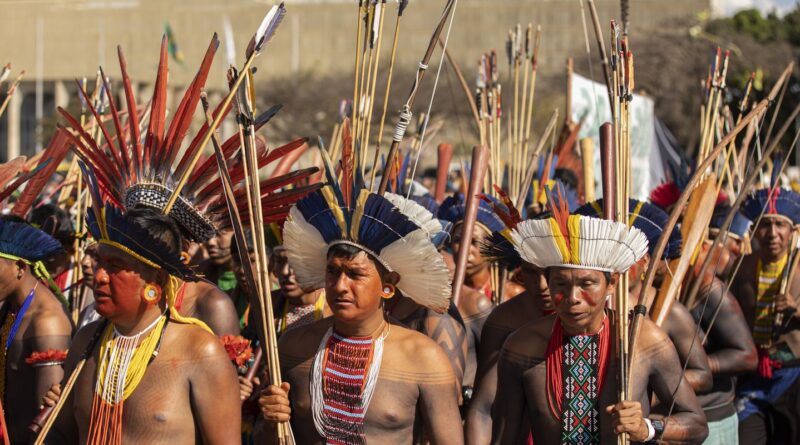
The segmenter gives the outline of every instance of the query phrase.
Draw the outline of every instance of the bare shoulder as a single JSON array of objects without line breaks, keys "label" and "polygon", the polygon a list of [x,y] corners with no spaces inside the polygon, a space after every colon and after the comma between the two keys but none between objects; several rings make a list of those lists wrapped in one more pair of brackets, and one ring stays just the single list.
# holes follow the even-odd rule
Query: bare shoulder
[{"label": "bare shoulder", "polygon": [[209,305],[217,305],[223,302],[229,302],[230,298],[227,293],[218,288],[217,286],[212,283],[205,280],[200,280],[192,284],[195,288],[195,292],[197,296],[197,305],[205,307]]},{"label": "bare shoulder", "polygon": [[37,307],[36,311],[31,314],[31,329],[29,329],[30,336],[40,337],[47,336],[71,336],[73,327],[67,315],[63,306],[48,289],[45,294],[37,295],[45,300],[44,304]]},{"label": "bare shoulder", "polygon": [[332,324],[332,318],[325,318],[303,326],[291,329],[281,335],[278,341],[278,346],[281,356],[292,357],[300,359],[304,359],[315,354],[323,337]]},{"label": "bare shoulder", "polygon": [[458,309],[466,320],[480,317],[485,315],[492,311],[493,306],[490,300],[487,298],[480,292],[467,286],[462,286],[462,297],[460,300]]},{"label": "bare shoulder", "polygon": [[504,343],[501,354],[501,360],[510,359],[531,362],[535,362],[544,359],[548,342],[552,333],[552,328],[556,318],[555,313],[537,320],[527,323],[512,333]]},{"label": "bare shoulder", "polygon": [[449,360],[443,349],[434,341],[425,335],[396,324],[392,324],[386,342],[386,346],[383,359],[386,366],[382,368],[381,374],[386,378],[394,379],[432,382],[436,381],[447,382],[454,381],[455,377]]},{"label": "bare shoulder", "polygon": [[522,293],[513,298],[502,303],[492,310],[485,323],[484,328],[490,327],[496,329],[513,331],[540,315],[527,291]]},{"label": "bare shoulder", "polygon": [[178,355],[184,359],[192,361],[201,361],[220,358],[223,357],[227,360],[227,354],[217,336],[196,325],[170,322],[166,329],[164,342],[168,342],[176,347],[173,351]]},{"label": "bare shoulder", "polygon": [[637,342],[637,351],[643,355],[658,355],[660,351],[668,350],[672,343],[667,333],[647,317],[642,318],[641,328]]}]

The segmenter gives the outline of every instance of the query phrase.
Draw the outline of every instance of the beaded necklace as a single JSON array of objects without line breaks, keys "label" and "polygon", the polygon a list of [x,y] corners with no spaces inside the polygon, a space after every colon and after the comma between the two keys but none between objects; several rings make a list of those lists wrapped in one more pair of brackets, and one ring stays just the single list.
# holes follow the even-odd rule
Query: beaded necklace
[{"label": "beaded necklace", "polygon": [[279,322],[278,333],[280,335],[291,329],[309,324],[322,318],[325,302],[325,292],[324,288],[317,299],[313,304],[297,306],[291,305],[286,297],[283,309],[283,315]]},{"label": "beaded necklace", "polygon": [[113,325],[109,324],[103,335],[97,369],[97,376],[92,405],[88,444],[93,445],[116,445],[122,442],[122,419],[124,402],[134,391],[142,379],[147,367],[157,355],[169,318],[166,314],[162,314],[143,330],[132,336],[125,336],[119,333]]},{"label": "beaded necklace", "polygon": [[311,395],[314,424],[319,434],[331,445],[362,445],[366,444],[363,428],[364,420],[375,389],[380,369],[385,338],[389,335],[389,327],[386,323],[377,339],[371,336],[363,337],[344,337],[334,332],[332,326],[323,337],[315,357],[310,378]]}]

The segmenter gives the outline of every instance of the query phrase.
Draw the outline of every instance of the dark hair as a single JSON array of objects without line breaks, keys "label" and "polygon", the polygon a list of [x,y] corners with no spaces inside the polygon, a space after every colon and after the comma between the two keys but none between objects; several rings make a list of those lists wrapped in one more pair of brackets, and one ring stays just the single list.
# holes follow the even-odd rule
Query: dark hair
[{"label": "dark hair", "polygon": [[33,210],[30,217],[30,223],[36,226],[63,244],[73,242],[75,235],[73,225],[69,213],[65,210],[52,204],[45,204]]},{"label": "dark hair", "polygon": [[[329,248],[327,254],[327,259],[336,258],[342,258],[350,260],[354,258],[359,254],[367,251],[350,244],[335,244]],[[389,272],[384,266],[371,255],[367,253],[367,256],[373,263],[377,269],[382,281],[388,276]]]},{"label": "dark hair", "polygon": [[125,216],[127,222],[138,226],[146,231],[155,239],[162,242],[170,251],[176,255],[181,255],[182,241],[181,232],[174,220],[170,217],[162,214],[149,207],[139,206],[128,211]]},{"label": "dark hair", "polygon": [[578,177],[575,172],[569,169],[563,168],[556,168],[554,174],[554,179],[560,180],[561,182],[575,190],[577,190],[579,181]]}]

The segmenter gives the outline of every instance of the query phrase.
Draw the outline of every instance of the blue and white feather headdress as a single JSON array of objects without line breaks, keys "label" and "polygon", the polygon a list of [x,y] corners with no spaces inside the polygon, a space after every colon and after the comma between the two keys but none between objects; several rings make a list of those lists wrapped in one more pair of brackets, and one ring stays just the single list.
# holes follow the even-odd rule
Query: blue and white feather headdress
[{"label": "blue and white feather headdress", "polygon": [[284,227],[283,235],[289,261],[302,288],[324,288],[328,248],[338,244],[353,245],[364,251],[388,270],[400,275],[397,287],[403,294],[419,304],[438,311],[446,311],[451,294],[451,280],[450,271],[432,240],[442,229],[441,224],[421,205],[392,194],[382,196],[365,189],[357,169],[343,169],[341,188],[326,152],[321,149],[326,166],[327,184],[299,201],[292,207]]}]

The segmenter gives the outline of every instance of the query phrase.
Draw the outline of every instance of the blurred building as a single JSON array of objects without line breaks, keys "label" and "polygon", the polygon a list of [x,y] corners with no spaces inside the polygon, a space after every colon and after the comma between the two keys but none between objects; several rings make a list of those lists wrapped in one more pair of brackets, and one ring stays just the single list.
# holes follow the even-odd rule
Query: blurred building
[{"label": "blurred building", "polygon": [[[219,33],[221,43],[208,84],[209,89],[223,90],[225,69],[229,61],[241,65],[245,46],[273,1],[269,0],[13,0],[2,2],[0,18],[0,39],[5,42],[0,61],[13,63],[12,79],[22,69],[27,70],[23,81],[0,122],[0,162],[21,154],[30,155],[47,142],[57,120],[55,107],[77,107],[76,79],[87,78],[92,87],[98,66],[102,65],[114,84],[119,75],[116,50],[118,44],[124,49],[130,74],[142,102],[146,102],[151,91],[147,83],[154,79],[160,39],[168,22],[184,59],[182,64],[170,59],[170,85],[179,93],[191,78],[214,32]],[[508,28],[519,22],[542,25],[541,70],[552,72],[562,70],[567,56],[585,57],[584,14],[593,52],[595,48],[589,14],[581,8],[581,0],[459,0],[449,45],[452,55],[470,72],[481,52],[496,48],[502,60]],[[287,16],[276,37],[256,62],[260,79],[304,73],[352,72],[356,21],[356,0],[286,0]],[[415,67],[441,14],[445,0],[411,0],[402,21],[398,66]],[[631,0],[632,42],[638,33],[644,33],[709,8],[709,0]],[[610,18],[619,16],[619,0],[596,0],[605,29]],[[386,17],[384,49],[387,59],[395,20],[396,3],[390,0]]]}]

